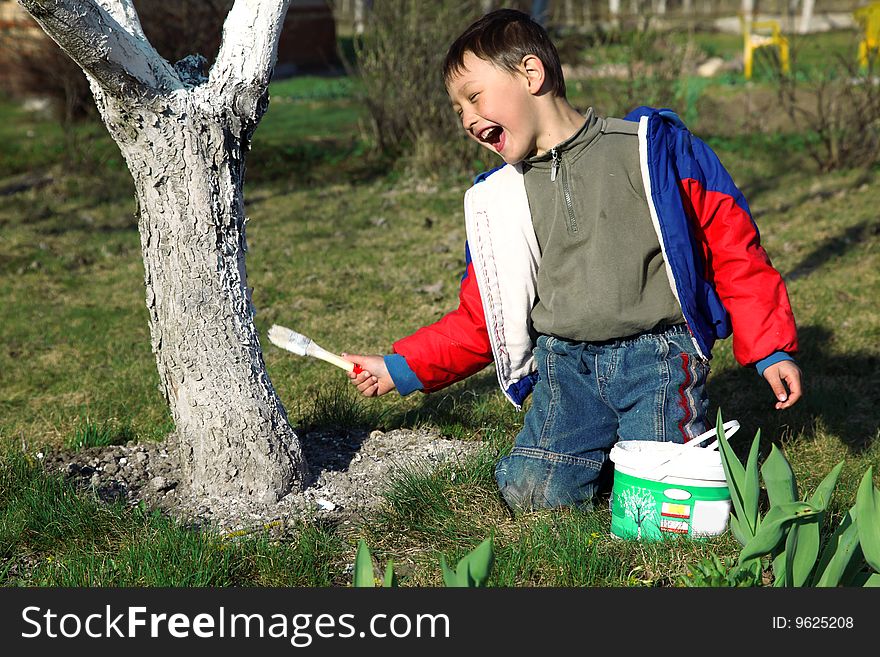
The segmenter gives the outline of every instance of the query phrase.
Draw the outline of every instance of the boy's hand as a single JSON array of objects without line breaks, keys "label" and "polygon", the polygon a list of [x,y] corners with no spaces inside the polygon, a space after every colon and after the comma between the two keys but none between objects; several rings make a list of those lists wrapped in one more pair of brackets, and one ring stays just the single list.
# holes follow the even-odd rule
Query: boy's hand
[{"label": "boy's hand", "polygon": [[344,353],[340,355],[347,360],[360,364],[362,370],[359,374],[349,373],[348,375],[352,382],[364,396],[373,397],[383,395],[394,389],[395,385],[385,365],[383,355],[358,355]]},{"label": "boy's hand", "polygon": [[770,385],[778,401],[775,405],[776,410],[780,410],[788,408],[795,404],[802,396],[801,378],[802,374],[801,370],[793,361],[785,360],[774,364],[766,368],[763,375]]}]

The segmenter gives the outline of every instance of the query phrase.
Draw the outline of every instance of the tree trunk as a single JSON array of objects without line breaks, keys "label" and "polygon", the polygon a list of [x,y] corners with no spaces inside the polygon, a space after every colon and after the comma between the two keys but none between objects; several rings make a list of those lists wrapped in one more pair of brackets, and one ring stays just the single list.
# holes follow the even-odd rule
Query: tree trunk
[{"label": "tree trunk", "polygon": [[809,33],[814,7],[814,0],[802,0],[802,11],[799,23],[798,24],[798,34],[805,34]]},{"label": "tree trunk", "polygon": [[87,72],[102,117],[125,158],[135,183],[152,343],[162,387],[175,421],[184,479],[194,494],[207,497],[247,497],[266,502],[277,500],[303,481],[306,469],[300,446],[267,374],[256,329],[245,269],[244,160],[253,132],[266,109],[268,84],[287,0],[237,0],[224,27],[224,42],[209,78],[203,76],[194,57],[171,67],[152,50],[142,32],[130,0],[21,0],[42,26]]}]

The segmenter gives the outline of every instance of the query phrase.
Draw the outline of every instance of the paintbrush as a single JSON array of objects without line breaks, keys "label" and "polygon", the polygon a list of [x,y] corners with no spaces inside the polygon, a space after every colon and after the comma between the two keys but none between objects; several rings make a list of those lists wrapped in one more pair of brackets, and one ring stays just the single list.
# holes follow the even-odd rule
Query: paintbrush
[{"label": "paintbrush", "polygon": [[268,332],[268,338],[272,343],[281,348],[301,356],[308,356],[323,360],[347,371],[358,374],[363,370],[360,366],[326,350],[307,337],[288,328],[278,325],[273,325]]}]

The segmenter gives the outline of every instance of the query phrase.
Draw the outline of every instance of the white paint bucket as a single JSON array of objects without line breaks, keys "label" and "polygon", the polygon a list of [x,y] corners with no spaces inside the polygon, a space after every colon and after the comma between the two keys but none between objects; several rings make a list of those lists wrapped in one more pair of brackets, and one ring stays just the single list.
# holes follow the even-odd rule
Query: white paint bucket
[{"label": "white paint bucket", "polygon": [[[721,534],[727,529],[731,504],[717,439],[707,447],[697,447],[717,433],[712,429],[684,444],[652,441],[620,441],[611,449],[610,458],[615,465],[611,504],[612,515],[611,532],[613,536],[627,539],[658,540],[670,535],[687,535],[695,538]],[[723,424],[725,436],[732,436],[739,428],[739,422],[733,420]]]}]

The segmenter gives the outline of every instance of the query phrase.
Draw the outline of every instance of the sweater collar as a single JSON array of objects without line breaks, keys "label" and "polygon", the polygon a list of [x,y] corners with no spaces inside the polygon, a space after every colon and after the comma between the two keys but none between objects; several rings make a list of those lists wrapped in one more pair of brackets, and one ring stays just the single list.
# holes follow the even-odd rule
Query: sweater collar
[{"label": "sweater collar", "polygon": [[[589,108],[585,114],[586,121],[573,135],[559,143],[552,149],[560,153],[565,153],[575,158],[592,143],[601,131],[604,121],[596,115],[593,109]],[[527,168],[549,169],[551,165],[551,150],[541,155],[528,158],[523,161]]]}]

